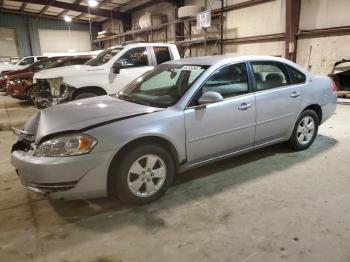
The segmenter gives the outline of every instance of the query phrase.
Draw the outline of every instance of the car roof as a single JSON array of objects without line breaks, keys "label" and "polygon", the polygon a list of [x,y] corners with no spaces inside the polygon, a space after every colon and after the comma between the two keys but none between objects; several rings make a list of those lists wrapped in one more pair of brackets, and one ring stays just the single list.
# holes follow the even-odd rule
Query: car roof
[{"label": "car roof", "polygon": [[59,59],[62,61],[67,61],[72,60],[83,59],[87,58],[85,59],[90,59],[94,56],[90,55],[79,55],[75,56],[66,56]]},{"label": "car roof", "polygon": [[175,60],[166,62],[166,63],[181,64],[187,64],[208,65],[212,65],[217,63],[232,62],[254,61],[258,60],[261,61],[265,60],[269,61],[288,62],[290,62],[287,60],[282,58],[271,56],[245,56],[225,55],[220,55],[216,56],[209,56],[197,57],[187,58],[179,60]]},{"label": "car roof", "polygon": [[175,64],[192,65],[196,65],[217,66],[224,65],[230,63],[240,62],[253,61],[266,61],[281,62],[296,68],[304,73],[309,75],[309,72],[302,67],[295,63],[289,60],[279,57],[271,56],[251,55],[247,56],[227,55],[218,55],[216,56],[208,56],[187,58],[178,60],[172,60],[164,63],[167,64]]},{"label": "car roof", "polygon": [[148,46],[172,46],[175,44],[161,43],[162,42],[156,43],[150,43],[139,42],[135,43],[130,43],[123,46],[122,45],[118,45],[110,47],[110,49],[121,48],[123,48],[131,46],[139,47]]}]

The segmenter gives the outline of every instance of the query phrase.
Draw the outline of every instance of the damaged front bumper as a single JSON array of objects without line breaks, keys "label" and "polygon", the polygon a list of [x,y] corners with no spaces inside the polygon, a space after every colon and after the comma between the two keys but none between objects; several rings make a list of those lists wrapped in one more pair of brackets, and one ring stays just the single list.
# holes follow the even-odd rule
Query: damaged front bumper
[{"label": "damaged front bumper", "polygon": [[70,101],[72,93],[77,89],[63,82],[63,78],[55,78],[53,79],[36,79],[37,85],[35,91],[33,95],[34,101],[38,108],[45,108],[54,105]]},{"label": "damaged front bumper", "polygon": [[17,138],[12,147],[11,154],[11,163],[15,168],[22,184],[30,190],[43,194],[52,198],[77,199],[101,197],[107,196],[107,176],[110,163],[114,156],[115,152],[110,151],[106,151],[74,156],[60,157],[38,157],[33,155],[36,149],[35,138],[37,131],[41,113],[37,112],[26,123],[23,130],[12,128]]},{"label": "damaged front bumper", "polygon": [[[30,190],[50,197],[56,199],[77,199],[101,197],[107,196],[107,176],[109,163],[106,162],[112,157],[112,152],[108,152],[92,153],[83,155],[66,157],[39,157],[33,156],[34,150],[23,151],[21,150],[16,150],[11,153],[11,163],[15,168],[22,184]],[[18,147],[19,140],[13,145]]]}]

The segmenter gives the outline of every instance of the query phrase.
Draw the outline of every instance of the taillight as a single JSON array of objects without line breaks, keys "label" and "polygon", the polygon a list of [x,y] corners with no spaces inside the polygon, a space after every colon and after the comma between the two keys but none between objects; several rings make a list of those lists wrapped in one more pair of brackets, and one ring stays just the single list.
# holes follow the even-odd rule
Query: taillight
[{"label": "taillight", "polygon": [[334,80],[332,79],[331,78],[332,82],[332,90],[335,94],[337,91],[337,86]]}]

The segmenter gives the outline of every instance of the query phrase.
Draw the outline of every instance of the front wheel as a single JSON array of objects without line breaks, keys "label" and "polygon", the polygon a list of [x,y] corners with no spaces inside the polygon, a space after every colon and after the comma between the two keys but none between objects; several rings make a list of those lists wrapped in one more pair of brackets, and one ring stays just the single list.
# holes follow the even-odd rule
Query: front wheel
[{"label": "front wheel", "polygon": [[161,197],[166,191],[171,184],[175,173],[175,163],[170,153],[163,147],[156,145],[141,145],[127,151],[119,161],[114,160],[110,169],[112,188],[114,192],[122,202],[133,204],[145,204],[153,201]]},{"label": "front wheel", "polygon": [[315,111],[311,110],[306,110],[302,112],[297,121],[294,128],[293,133],[290,140],[291,144],[296,151],[304,150],[310,147],[313,143],[317,135],[319,123],[319,119]]},{"label": "front wheel", "polygon": [[34,102],[35,98],[35,87],[36,87],[34,84],[33,86],[29,87],[26,92],[27,101],[28,99],[29,101]]}]

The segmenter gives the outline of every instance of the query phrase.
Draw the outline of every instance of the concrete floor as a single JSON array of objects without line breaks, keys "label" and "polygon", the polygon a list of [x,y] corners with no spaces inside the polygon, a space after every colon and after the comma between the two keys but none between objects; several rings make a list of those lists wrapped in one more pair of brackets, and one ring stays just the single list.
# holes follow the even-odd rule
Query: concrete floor
[{"label": "concrete floor", "polygon": [[0,92],[0,131],[4,131],[8,130],[12,127],[22,128],[26,120],[33,114],[37,111],[32,104],[26,101],[21,101],[13,98],[9,96],[5,96],[3,92]]},{"label": "concrete floor", "polygon": [[50,261],[83,262],[134,261],[235,261],[241,262],[264,261],[350,262],[350,106],[339,105],[335,116],[321,127],[314,145],[308,151],[294,152],[284,145],[277,145],[176,176],[175,185],[158,201],[143,207],[130,207],[108,199],[64,202],[48,200],[27,191],[21,186],[13,169],[9,163],[9,150],[14,137],[9,131],[0,132],[0,261]]}]

